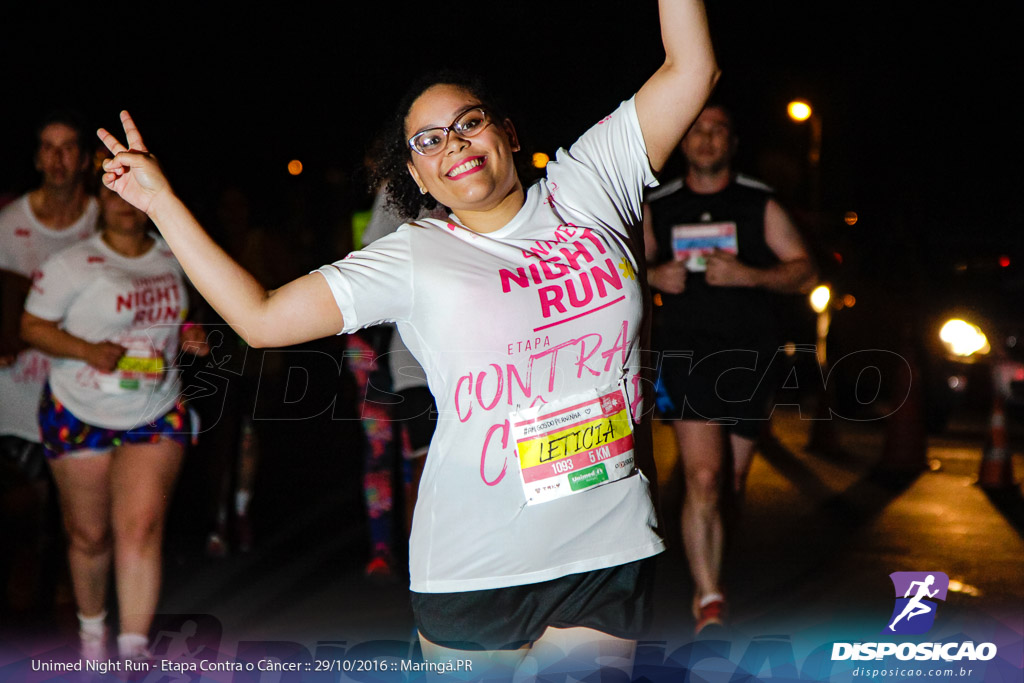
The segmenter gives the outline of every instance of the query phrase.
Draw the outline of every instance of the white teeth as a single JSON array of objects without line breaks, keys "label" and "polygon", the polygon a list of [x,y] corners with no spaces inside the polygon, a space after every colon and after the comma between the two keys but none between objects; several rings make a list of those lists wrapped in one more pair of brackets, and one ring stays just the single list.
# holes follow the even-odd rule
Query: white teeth
[{"label": "white teeth", "polygon": [[453,177],[458,175],[483,164],[483,158],[477,158],[466,162],[450,170],[447,175]]}]

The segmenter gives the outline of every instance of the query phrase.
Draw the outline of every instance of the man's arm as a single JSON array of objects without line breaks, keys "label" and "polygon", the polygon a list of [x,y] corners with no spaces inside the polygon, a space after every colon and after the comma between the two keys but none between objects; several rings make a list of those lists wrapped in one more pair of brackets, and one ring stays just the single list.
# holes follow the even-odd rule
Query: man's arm
[{"label": "man's arm", "polygon": [[652,265],[657,258],[658,247],[653,227],[653,220],[649,205],[644,204],[643,227],[646,259],[648,263],[647,274],[648,284],[655,289],[670,294],[679,294],[685,291],[686,271],[685,263],[678,261],[670,261],[663,264]]},{"label": "man's arm", "polygon": [[707,282],[714,286],[757,287],[781,293],[808,293],[818,279],[818,271],[797,229],[783,208],[773,199],[769,199],[766,205],[764,221],[766,242],[780,262],[774,266],[759,268],[742,264],[734,254],[718,251],[707,257]]},{"label": "man's arm", "polygon": [[23,305],[31,285],[31,280],[23,275],[4,269],[0,267],[0,367],[5,367],[13,363],[17,354],[27,347],[20,337],[19,329]]}]

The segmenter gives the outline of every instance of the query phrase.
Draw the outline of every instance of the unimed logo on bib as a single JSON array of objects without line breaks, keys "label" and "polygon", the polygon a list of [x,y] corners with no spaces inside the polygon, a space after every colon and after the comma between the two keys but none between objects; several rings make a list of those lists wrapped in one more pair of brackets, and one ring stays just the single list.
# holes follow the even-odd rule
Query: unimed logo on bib
[{"label": "unimed logo on bib", "polygon": [[949,578],[945,573],[936,571],[927,572],[895,572],[890,575],[895,590],[895,606],[883,634],[893,634],[912,635],[925,633],[933,626],[939,601],[945,601],[949,585]]}]

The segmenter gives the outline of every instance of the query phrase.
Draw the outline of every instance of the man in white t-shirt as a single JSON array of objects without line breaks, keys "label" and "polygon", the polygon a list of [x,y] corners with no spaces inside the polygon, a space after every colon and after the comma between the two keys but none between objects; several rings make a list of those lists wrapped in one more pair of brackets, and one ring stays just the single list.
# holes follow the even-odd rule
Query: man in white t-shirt
[{"label": "man in white t-shirt", "polygon": [[[0,495],[10,488],[24,489],[26,485],[36,494],[38,505],[20,506],[12,515],[5,515],[7,531],[16,535],[20,528],[41,525],[48,492],[37,417],[39,399],[49,366],[49,357],[33,349],[26,349],[18,337],[21,310],[31,282],[31,274],[52,254],[94,234],[98,215],[98,201],[86,192],[84,181],[90,160],[85,127],[73,112],[55,112],[44,119],[39,127],[35,165],[41,176],[40,186],[8,204],[0,213],[0,401],[0,458],[4,466],[0,471]],[[16,543],[7,554],[13,573],[20,576],[39,576],[30,567],[36,562],[31,555],[43,551],[48,536],[40,529],[26,534],[33,539],[31,548]],[[32,602],[31,587],[19,585],[19,601]],[[4,567],[0,566],[0,590],[6,582]],[[27,610],[31,605],[12,605],[15,611]],[[12,511],[0,500],[0,511]]]},{"label": "man in white t-shirt", "polygon": [[[41,185],[16,200],[0,211],[0,270],[3,276],[6,303],[22,304],[33,273],[48,256],[95,233],[98,210],[97,201],[85,192],[84,180],[91,158],[84,144],[84,128],[73,114],[61,112],[49,116],[40,126],[35,164],[42,177]],[[36,410],[48,363],[45,355],[29,350],[18,352],[17,329],[4,326],[0,366],[0,436],[14,436],[32,443],[39,442]],[[4,318],[20,319],[20,312],[5,311]]]}]

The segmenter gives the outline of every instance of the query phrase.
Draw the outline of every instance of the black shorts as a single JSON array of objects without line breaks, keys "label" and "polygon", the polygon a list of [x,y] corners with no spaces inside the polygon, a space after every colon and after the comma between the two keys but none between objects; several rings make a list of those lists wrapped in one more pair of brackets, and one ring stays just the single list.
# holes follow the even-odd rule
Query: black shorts
[{"label": "black shorts", "polygon": [[29,441],[15,435],[2,435],[0,439],[0,496],[5,491],[5,482],[9,479],[3,475],[8,471],[13,475],[17,472],[16,481],[39,479],[46,469],[44,452],[41,444]]},{"label": "black shorts", "polygon": [[770,418],[774,396],[788,366],[788,359],[775,344],[758,339],[735,339],[695,333],[679,333],[669,338],[665,335],[660,339],[661,361],[656,387],[658,409],[663,419],[672,420],[678,419],[716,422],[725,426],[728,432],[750,439],[756,438],[766,420]]},{"label": "black shorts", "polygon": [[428,641],[444,647],[462,650],[512,650],[537,640],[549,626],[558,628],[585,627],[625,639],[638,639],[649,626],[655,562],[653,557],[622,565],[568,576],[541,583],[486,590],[451,593],[411,593],[412,606],[418,631]]}]

